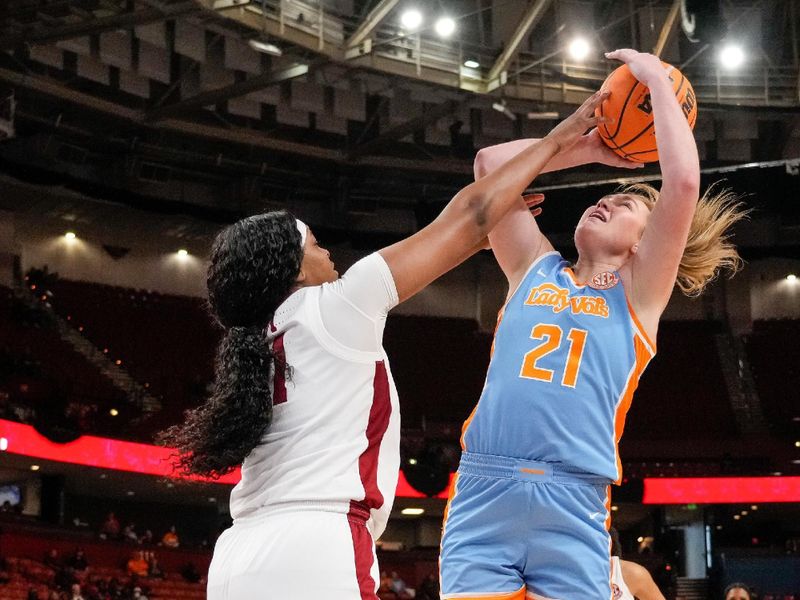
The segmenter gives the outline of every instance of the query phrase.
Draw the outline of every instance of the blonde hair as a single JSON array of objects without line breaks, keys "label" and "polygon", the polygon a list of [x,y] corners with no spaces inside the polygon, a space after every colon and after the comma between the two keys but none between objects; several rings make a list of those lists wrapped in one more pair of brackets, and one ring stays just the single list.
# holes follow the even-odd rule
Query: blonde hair
[{"label": "blonde hair", "polygon": [[[730,241],[730,228],[737,222],[747,216],[750,211],[743,208],[743,204],[735,193],[728,189],[718,189],[717,184],[712,184],[699,200],[691,223],[687,241],[678,270],[676,283],[682,293],[690,297],[699,296],[709,282],[713,281],[722,270],[729,271],[729,277],[733,277],[741,268],[743,263],[735,247]],[[624,187],[620,193],[637,196],[652,210],[661,193],[650,184],[638,183]]]}]

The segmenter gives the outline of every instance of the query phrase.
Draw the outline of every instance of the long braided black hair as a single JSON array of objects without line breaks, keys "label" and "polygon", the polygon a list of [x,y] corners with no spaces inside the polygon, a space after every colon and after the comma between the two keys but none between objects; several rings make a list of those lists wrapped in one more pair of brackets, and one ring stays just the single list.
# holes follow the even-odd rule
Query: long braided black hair
[{"label": "long braided black hair", "polygon": [[278,307],[289,294],[300,270],[303,254],[300,234],[293,216],[283,210],[245,218],[222,230],[214,241],[207,277],[209,304],[212,313],[225,332],[217,351],[213,391],[204,404],[188,412],[184,423],[170,427],[157,436],[159,443],[177,448],[176,470],[182,474],[218,477],[236,468],[260,441],[271,421],[272,407],[269,374],[274,360],[263,333]]}]

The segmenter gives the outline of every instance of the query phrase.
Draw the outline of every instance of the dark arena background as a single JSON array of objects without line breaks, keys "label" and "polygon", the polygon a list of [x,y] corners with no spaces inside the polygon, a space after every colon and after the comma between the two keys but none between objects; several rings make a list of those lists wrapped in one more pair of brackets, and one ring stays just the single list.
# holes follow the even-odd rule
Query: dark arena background
[{"label": "dark arena background", "polygon": [[[735,278],[718,280],[696,301],[675,294],[659,327],[659,354],[645,373],[630,412],[620,450],[626,477],[612,497],[612,520],[620,534],[623,557],[647,567],[667,599],[721,599],[729,582],[745,581],[759,600],[800,599],[800,7],[796,0],[162,0],[6,0],[0,3],[0,512],[0,600],[75,598],[127,598],[201,600],[215,538],[231,524],[227,500],[237,473],[213,483],[175,480],[153,436],[203,400],[212,381],[214,352],[220,335],[205,307],[205,273],[211,240],[219,228],[249,214],[286,208],[310,224],[342,272],[357,259],[426,226],[471,178],[476,150],[521,137],[541,137],[576,108],[617,66],[602,53],[623,46],[656,53],[691,79],[700,111],[694,133],[700,153],[703,188],[722,179],[753,211],[734,233],[745,267]],[[496,316],[507,288],[490,252],[483,251],[390,314],[384,339],[402,403],[402,469],[395,508],[378,548],[382,599],[437,598],[437,561],[447,486],[458,461],[460,429],[482,390]],[[659,182],[657,163],[635,172],[595,165],[540,176],[534,189],[547,194],[539,225],[565,257],[575,257],[571,230],[585,206],[629,181]]]}]

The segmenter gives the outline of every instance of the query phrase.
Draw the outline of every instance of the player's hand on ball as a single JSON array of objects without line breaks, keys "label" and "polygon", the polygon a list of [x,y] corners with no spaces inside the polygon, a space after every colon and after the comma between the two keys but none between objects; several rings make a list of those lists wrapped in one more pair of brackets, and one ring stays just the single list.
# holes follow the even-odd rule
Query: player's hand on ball
[{"label": "player's hand on ball", "polygon": [[627,159],[620,156],[614,152],[604,143],[599,134],[599,130],[595,128],[580,139],[579,144],[576,144],[576,150],[581,153],[580,158],[582,164],[597,163],[609,166],[630,169],[634,169],[644,167],[643,163]]},{"label": "player's hand on ball", "polygon": [[655,79],[660,78],[667,79],[667,75],[664,66],[659,58],[652,54],[646,53],[642,53],[632,49],[619,49],[611,52],[605,53],[606,58],[618,60],[627,64],[632,74],[643,84],[649,87]]},{"label": "player's hand on ball", "polygon": [[607,118],[595,115],[595,110],[609,95],[609,91],[599,90],[589,97],[576,111],[553,128],[544,139],[549,139],[554,141],[558,144],[559,152],[564,152],[574,145],[586,131],[602,123],[609,122]]}]

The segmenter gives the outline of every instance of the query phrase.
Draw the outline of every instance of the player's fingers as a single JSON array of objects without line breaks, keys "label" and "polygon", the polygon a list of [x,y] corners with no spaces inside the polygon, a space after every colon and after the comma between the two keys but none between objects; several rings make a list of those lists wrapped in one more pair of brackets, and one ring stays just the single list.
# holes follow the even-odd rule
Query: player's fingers
[{"label": "player's fingers", "polygon": [[528,207],[535,206],[542,203],[545,198],[544,194],[538,193],[532,193],[530,194],[524,194],[523,199]]},{"label": "player's fingers", "polygon": [[626,48],[619,49],[609,52],[605,53],[606,58],[612,59],[619,60],[623,62],[627,62],[633,58],[637,53],[635,50]]},{"label": "player's fingers", "polygon": [[540,208],[535,208],[536,209],[532,209],[530,212],[533,217],[537,217],[538,216],[542,213],[542,209]]}]

